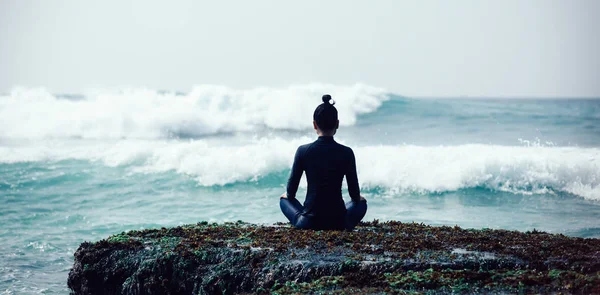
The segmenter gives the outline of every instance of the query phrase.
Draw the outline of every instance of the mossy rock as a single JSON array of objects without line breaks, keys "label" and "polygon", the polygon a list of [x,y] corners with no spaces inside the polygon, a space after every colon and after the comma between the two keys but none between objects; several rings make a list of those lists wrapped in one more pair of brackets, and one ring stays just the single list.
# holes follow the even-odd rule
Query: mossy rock
[{"label": "mossy rock", "polygon": [[266,225],[254,225],[240,222],[219,224],[203,222],[192,225],[121,233],[95,243],[84,242],[75,253],[75,263],[69,275],[68,284],[74,294],[356,294],[398,294],[557,293],[600,293],[600,240],[578,238],[535,231],[525,233],[514,231],[485,229],[477,230],[446,226],[436,227],[422,224],[391,221],[382,223],[377,221],[362,223],[353,232],[297,230],[284,224]]}]

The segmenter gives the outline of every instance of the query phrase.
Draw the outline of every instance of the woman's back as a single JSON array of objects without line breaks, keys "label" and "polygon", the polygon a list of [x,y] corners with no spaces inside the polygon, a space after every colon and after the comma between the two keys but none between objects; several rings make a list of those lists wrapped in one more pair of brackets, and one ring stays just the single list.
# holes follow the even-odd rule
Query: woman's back
[{"label": "woman's back", "polygon": [[289,197],[295,195],[303,170],[305,170],[308,184],[307,194],[304,204],[304,215],[312,216],[321,219],[338,219],[346,213],[346,210],[342,196],[342,182],[345,175],[347,177],[348,187],[351,198],[357,201],[360,199],[358,182],[356,174],[355,160],[353,150],[334,141],[333,136],[320,136],[315,142],[298,147],[288,184],[287,192]]}]

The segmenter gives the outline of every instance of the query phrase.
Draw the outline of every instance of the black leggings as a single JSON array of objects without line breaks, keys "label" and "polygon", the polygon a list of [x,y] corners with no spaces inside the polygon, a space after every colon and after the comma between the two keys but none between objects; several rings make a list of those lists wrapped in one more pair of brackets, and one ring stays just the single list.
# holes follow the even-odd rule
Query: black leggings
[{"label": "black leggings", "polygon": [[286,216],[293,226],[303,229],[334,229],[343,230],[341,229],[351,230],[360,222],[366,213],[367,209],[367,203],[365,199],[358,202],[349,201],[346,205],[346,210],[345,220],[337,222],[332,222],[329,224],[323,224],[313,218],[302,215],[304,208],[296,198],[292,199],[284,198],[280,198],[280,207],[284,215]]}]

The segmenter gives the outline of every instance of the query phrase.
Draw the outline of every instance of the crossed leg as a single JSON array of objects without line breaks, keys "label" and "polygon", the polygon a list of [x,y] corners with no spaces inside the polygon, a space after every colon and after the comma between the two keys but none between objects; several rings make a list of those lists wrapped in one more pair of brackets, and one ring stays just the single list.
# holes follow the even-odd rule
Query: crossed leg
[{"label": "crossed leg", "polygon": [[351,230],[355,228],[365,215],[367,210],[367,203],[365,199],[361,199],[359,202],[355,202],[351,201],[346,203],[346,208],[347,210],[345,218],[346,229]]},{"label": "crossed leg", "polygon": [[[285,215],[292,225],[298,228],[307,229],[314,228],[310,218],[307,218],[302,215],[304,208],[296,198],[292,199],[284,198],[280,198],[280,207],[284,215]],[[355,228],[365,215],[367,210],[367,203],[365,199],[362,199],[358,202],[351,201],[346,204],[345,227],[347,230],[351,230]]]}]

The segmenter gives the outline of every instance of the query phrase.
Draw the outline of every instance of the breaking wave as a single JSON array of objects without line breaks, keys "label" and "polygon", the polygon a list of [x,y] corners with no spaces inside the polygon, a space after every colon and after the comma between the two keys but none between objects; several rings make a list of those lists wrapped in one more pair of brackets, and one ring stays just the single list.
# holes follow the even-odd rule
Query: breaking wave
[{"label": "breaking wave", "polygon": [[[517,194],[550,194],[561,192],[573,194],[587,199],[600,201],[600,148],[529,146],[510,146],[467,144],[456,146],[426,146],[404,145],[354,147],[361,186],[365,188],[381,188],[394,193],[439,193],[469,188],[482,187],[490,190],[510,192]],[[314,139],[306,137],[290,140],[276,137],[242,140],[232,139],[232,144],[202,140],[183,141],[179,140],[126,140],[110,143],[104,141],[88,143],[84,141],[71,142],[65,141],[47,141],[34,145],[0,147],[0,163],[37,162],[42,161],[83,160],[99,162],[106,166],[124,167],[134,173],[159,173],[171,171],[191,177],[201,186],[222,185],[259,180],[271,175],[285,175],[289,170],[296,147]],[[285,182],[285,177],[279,176],[276,181]]]},{"label": "breaking wave", "polygon": [[329,93],[341,102],[337,105],[341,124],[346,126],[355,124],[357,115],[374,111],[389,97],[383,89],[361,84],[350,86],[338,86],[322,84],[311,84],[280,88],[256,88],[245,90],[237,90],[222,86],[208,85],[195,86],[189,93],[168,92],[145,89],[129,89],[117,91],[96,91],[80,96],[57,96],[43,89],[32,89],[16,88],[9,95],[0,96],[0,138],[25,138],[29,139],[50,138],[119,139],[126,138],[147,139],[155,139],[175,137],[192,137],[222,133],[248,132],[263,129],[277,129],[300,130],[311,128],[311,120],[314,107],[320,103],[322,94]]}]

